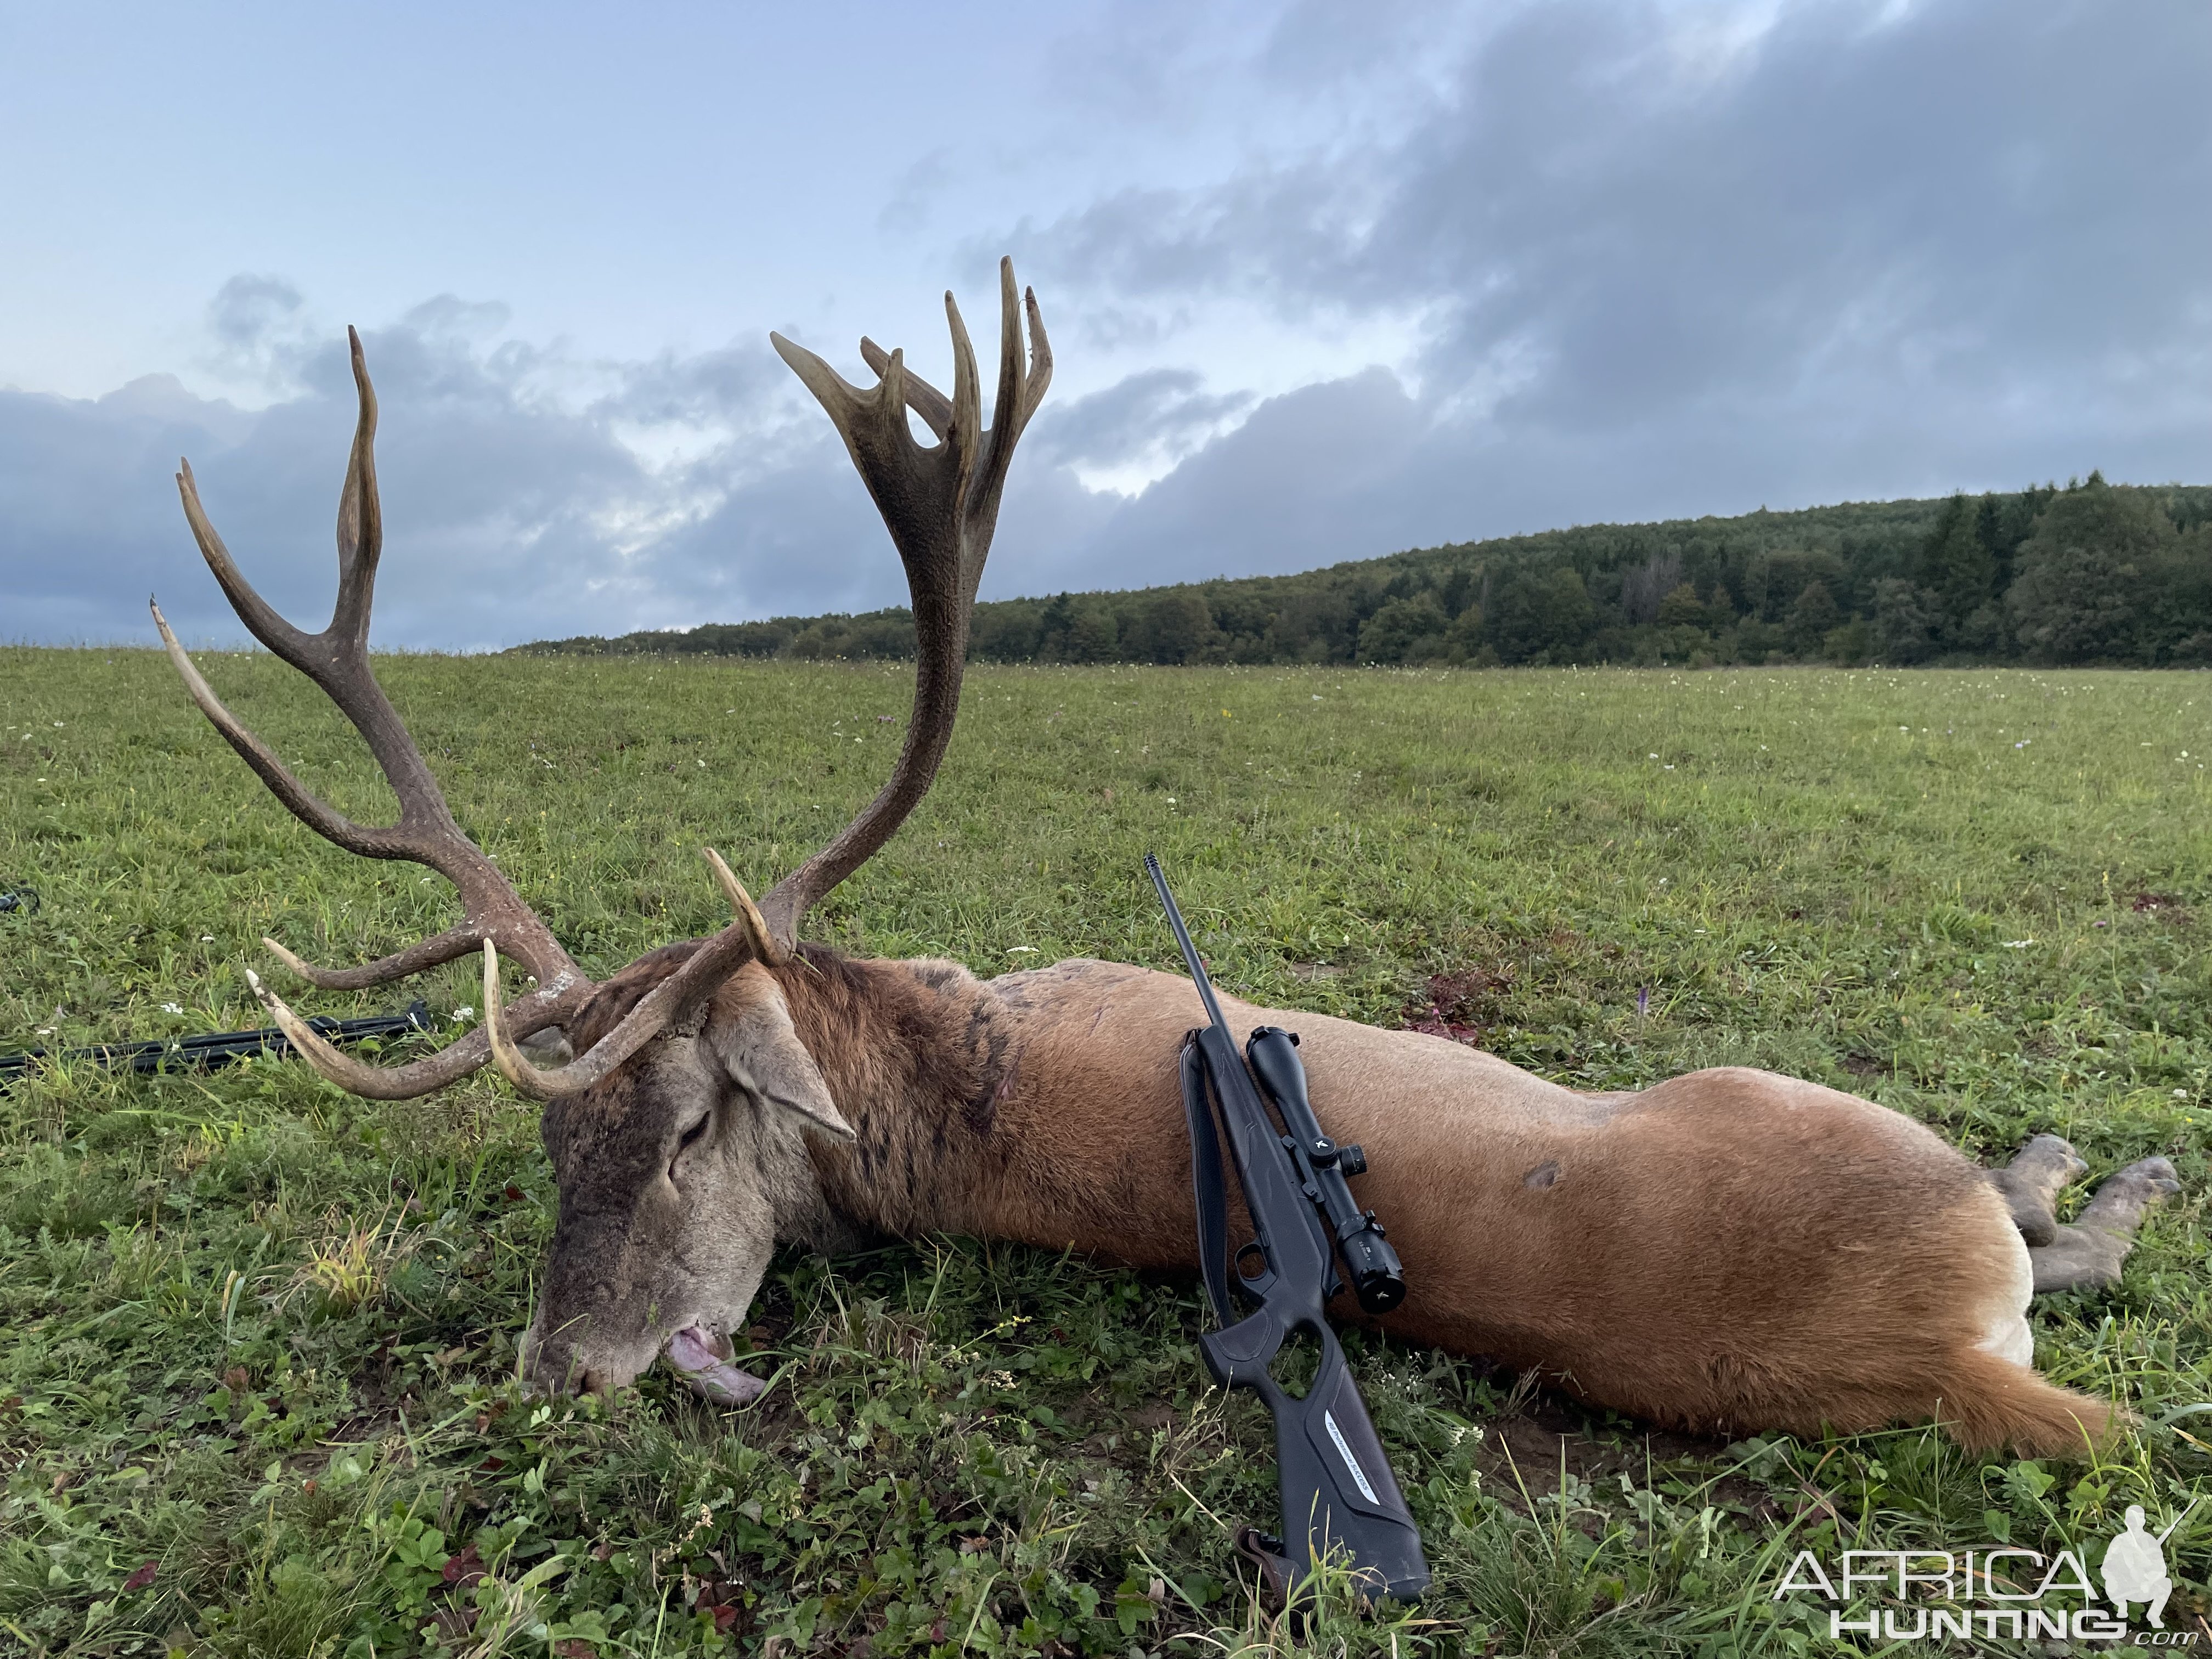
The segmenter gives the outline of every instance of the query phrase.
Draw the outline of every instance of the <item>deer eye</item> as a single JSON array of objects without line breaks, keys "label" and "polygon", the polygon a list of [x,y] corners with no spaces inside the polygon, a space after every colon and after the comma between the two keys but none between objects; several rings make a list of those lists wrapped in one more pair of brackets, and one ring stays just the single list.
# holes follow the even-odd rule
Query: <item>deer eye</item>
[{"label": "deer eye", "polygon": [[670,1162],[670,1176],[673,1178],[675,1162],[684,1152],[702,1139],[705,1135],[710,1125],[712,1116],[710,1113],[702,1116],[682,1133],[675,1153]]}]

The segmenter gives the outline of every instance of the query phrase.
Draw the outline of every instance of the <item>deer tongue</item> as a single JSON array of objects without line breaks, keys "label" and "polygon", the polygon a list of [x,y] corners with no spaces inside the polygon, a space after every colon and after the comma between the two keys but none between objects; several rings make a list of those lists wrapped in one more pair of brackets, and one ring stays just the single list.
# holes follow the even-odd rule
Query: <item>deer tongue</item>
[{"label": "deer tongue", "polygon": [[694,1324],[677,1332],[669,1340],[664,1352],[670,1364],[696,1394],[715,1404],[732,1407],[747,1405],[764,1393],[767,1385],[763,1380],[735,1366],[717,1353],[706,1334]]}]

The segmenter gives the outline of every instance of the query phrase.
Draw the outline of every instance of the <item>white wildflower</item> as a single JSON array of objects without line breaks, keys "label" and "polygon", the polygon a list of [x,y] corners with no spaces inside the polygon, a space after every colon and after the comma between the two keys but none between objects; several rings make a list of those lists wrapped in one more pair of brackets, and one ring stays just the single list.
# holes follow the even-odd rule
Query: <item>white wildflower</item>
[{"label": "white wildflower", "polygon": [[179,1015],[184,1012],[181,1005],[174,1002],[165,1002],[161,1005],[161,1010],[167,1013],[173,1015]]},{"label": "white wildflower", "polygon": [[472,1006],[463,1006],[454,1009],[451,1017],[453,1023],[459,1024],[467,1023],[475,1017],[476,1010]]}]

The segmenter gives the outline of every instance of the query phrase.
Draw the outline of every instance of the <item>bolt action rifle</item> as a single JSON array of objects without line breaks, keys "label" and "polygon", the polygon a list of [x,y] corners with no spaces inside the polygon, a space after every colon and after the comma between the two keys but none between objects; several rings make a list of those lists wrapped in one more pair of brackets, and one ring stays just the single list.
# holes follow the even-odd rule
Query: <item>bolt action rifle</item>
[{"label": "bolt action rifle", "polygon": [[[52,1059],[130,1069],[141,1075],[185,1068],[213,1069],[260,1056],[284,1058],[293,1050],[283,1030],[275,1027],[64,1049],[52,1056],[44,1048],[0,1054],[0,1092],[4,1092],[14,1080],[31,1073]],[[331,1042],[351,1042],[368,1037],[392,1036],[408,1030],[430,1031],[433,1028],[426,1001],[418,999],[403,1014],[341,1019],[319,1015],[307,1021],[312,1030]]]},{"label": "bolt action rifle", "polygon": [[[1293,1604],[1310,1586],[1316,1566],[1334,1556],[1348,1566],[1368,1598],[1415,1601],[1431,1580],[1419,1535],[1323,1310],[1348,1280],[1363,1310],[1378,1316],[1397,1307],[1407,1293],[1402,1267],[1373,1212],[1360,1209],[1345,1179],[1368,1168],[1358,1146],[1339,1146],[1322,1129],[1310,1103],[1296,1035],[1270,1025],[1255,1028],[1243,1058],[1155,856],[1144,860],[1211,1023],[1188,1034],[1181,1054],[1181,1075],[1190,1132],[1201,1269],[1221,1329],[1200,1336],[1200,1352],[1217,1383],[1257,1392],[1275,1421],[1282,1518],[1279,1537],[1243,1531],[1237,1547],[1260,1565],[1277,1595]],[[1238,1273],[1228,1274],[1227,1219],[1222,1164],[1212,1103],[1217,1101],[1256,1237],[1237,1251]],[[1319,1368],[1303,1398],[1287,1394],[1268,1369],[1288,1340],[1307,1335],[1320,1349]],[[1249,1311],[1240,1320],[1232,1308],[1231,1290]]]}]

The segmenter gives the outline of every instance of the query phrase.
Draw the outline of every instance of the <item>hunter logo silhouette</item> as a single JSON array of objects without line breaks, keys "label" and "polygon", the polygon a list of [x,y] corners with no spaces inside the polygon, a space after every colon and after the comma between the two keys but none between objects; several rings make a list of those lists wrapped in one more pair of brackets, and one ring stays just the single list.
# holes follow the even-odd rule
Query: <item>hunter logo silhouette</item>
[{"label": "hunter logo silhouette", "polygon": [[2125,1528],[2110,1542],[2100,1566],[2107,1596],[2121,1620],[2127,1618],[2130,1602],[2146,1602],[2146,1616],[2153,1628],[2163,1628],[2162,1613],[2173,1588],[2163,1556],[2163,1544],[2194,1507],[2195,1503],[2158,1535],[2145,1532],[2145,1512],[2141,1505],[2130,1505],[2124,1513]]},{"label": "hunter logo silhouette", "polygon": [[2037,1641],[2045,1638],[2100,1643],[2127,1640],[2131,1606],[2140,1607],[2150,1629],[2135,1635],[2136,1646],[2195,1648],[2203,1631],[2166,1632],[2164,1613],[2177,1585],[2164,1549],[2203,1499],[2200,1496],[2156,1534],[2148,1531],[2143,1505],[2127,1506],[2124,1528],[2106,1543],[2098,1565],[2104,1588],[2101,1599],[2088,1563],[2095,1545],[2059,1548],[2055,1553],[2010,1544],[1978,1545],[1963,1552],[1941,1548],[1844,1550],[1831,1571],[1809,1549],[1799,1551],[1771,1594],[1777,1602],[1796,1593],[1812,1592],[1826,1602],[1831,1640],[1854,1634],[1896,1643],[1955,1638]]}]

